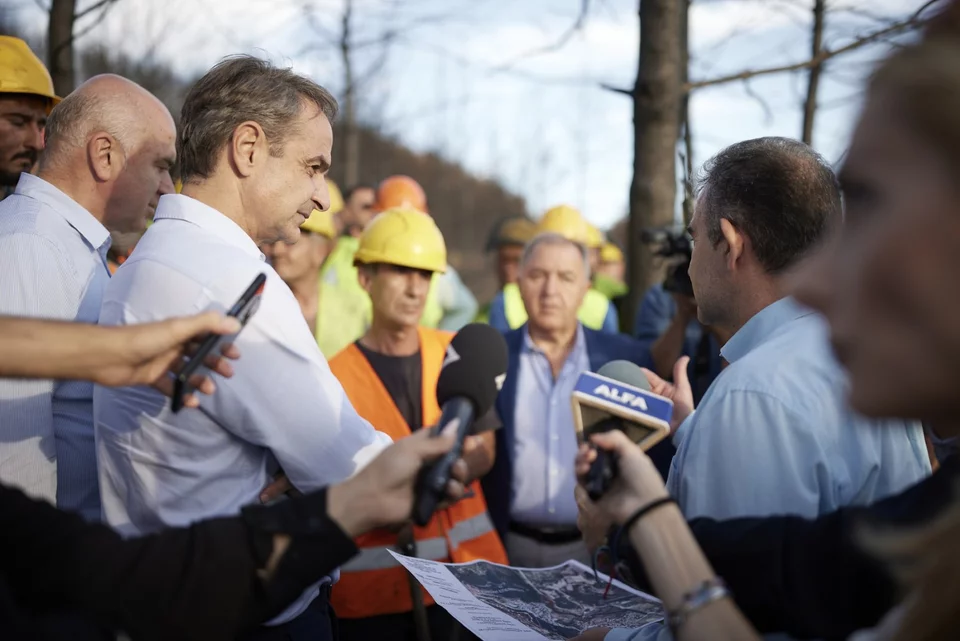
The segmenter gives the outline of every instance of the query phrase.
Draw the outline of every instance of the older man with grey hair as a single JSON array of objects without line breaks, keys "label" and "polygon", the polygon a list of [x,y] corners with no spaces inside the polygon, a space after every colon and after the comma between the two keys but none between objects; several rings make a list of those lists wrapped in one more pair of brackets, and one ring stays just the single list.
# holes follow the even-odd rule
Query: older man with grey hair
[{"label": "older man with grey hair", "polygon": [[[54,108],[46,125],[46,146],[36,176],[23,172],[14,193],[0,204],[0,314],[94,323],[98,320],[102,295],[110,276],[105,261],[112,231],[133,231],[144,228],[144,213],[158,192],[174,190],[168,170],[175,160],[175,125],[164,104],[136,84],[119,76],[103,75],[88,80]],[[63,509],[78,512],[91,521],[100,518],[92,407],[93,385],[84,381],[22,381],[0,380],[0,481],[23,489],[32,496],[47,499]]]},{"label": "older man with grey hair", "polygon": [[513,565],[544,568],[573,558],[589,564],[591,557],[576,525],[578,509],[574,496],[576,481],[572,467],[577,445],[570,396],[580,372],[595,371],[611,360],[624,359],[647,365],[646,353],[635,340],[624,335],[606,333],[585,328],[578,320],[577,311],[590,285],[589,258],[584,247],[557,234],[547,233],[534,237],[524,248],[517,281],[529,319],[526,324],[505,334],[509,350],[508,372],[496,405],[504,428],[498,432],[495,465],[482,482],[489,510]]},{"label": "older man with grey hair", "polygon": [[[205,518],[237,514],[243,506],[257,500],[279,466],[296,489],[306,493],[345,480],[391,442],[356,413],[326,363],[289,287],[265,261],[259,245],[281,241],[294,244],[313,209],[326,210],[330,205],[325,176],[331,164],[332,126],[338,105],[328,91],[308,79],[251,56],[227,57],[200,79],[185,97],[177,145],[183,183],[182,193],[162,196],[152,225],[111,281],[104,296],[101,323],[115,325],[168,318],[195,310],[229,308],[260,272],[267,275],[260,306],[235,342],[243,356],[231,378],[220,383],[217,394],[202,400],[200,408],[173,412],[168,398],[149,388],[97,388],[95,408],[101,486],[106,521],[125,534],[143,534]],[[324,640],[334,637],[328,597],[334,575],[318,584],[251,638]]]}]

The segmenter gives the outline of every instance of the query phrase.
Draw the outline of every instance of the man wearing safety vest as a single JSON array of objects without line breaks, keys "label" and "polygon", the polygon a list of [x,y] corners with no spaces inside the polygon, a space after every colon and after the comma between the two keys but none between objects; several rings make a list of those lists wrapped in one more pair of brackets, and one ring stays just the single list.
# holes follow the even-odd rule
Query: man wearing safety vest
[{"label": "man wearing safety vest", "polygon": [[[486,252],[495,254],[499,293],[507,284],[516,283],[519,270],[520,259],[525,245],[536,233],[536,224],[524,216],[512,216],[501,220],[497,223],[492,231],[486,247]],[[489,324],[491,301],[483,306],[477,316],[476,321]]]},{"label": "man wearing safety vest", "polygon": [[607,240],[600,248],[598,264],[594,272],[592,287],[610,300],[617,312],[619,318],[625,318],[628,288],[625,282],[625,262],[623,253],[619,246]]},{"label": "man wearing safety vest", "polygon": [[[552,208],[545,213],[538,224],[536,233],[556,233],[587,248],[599,250],[602,238],[598,230],[591,231],[591,226],[583,218],[579,211],[569,205],[561,205]],[[521,327],[528,318],[517,284],[513,283],[505,286],[492,302],[490,307],[489,324],[503,332]],[[608,298],[592,287],[587,292],[578,311],[578,319],[585,326],[591,329],[614,333],[619,333],[619,321],[617,311]]]},{"label": "man wearing safety vest", "polygon": [[[381,213],[365,229],[355,256],[360,284],[370,295],[374,314],[368,332],[329,361],[331,368],[358,413],[396,441],[438,421],[441,412],[436,399],[436,384],[452,334],[420,325],[432,277],[446,269],[446,250],[442,235],[430,216],[411,208],[396,208]],[[386,551],[395,550],[422,558],[458,562],[480,559],[506,564],[506,553],[489,517],[480,485],[476,480],[469,485],[474,495],[437,512],[426,528],[408,526],[399,532],[378,529],[355,540],[361,553],[341,569],[341,578],[333,588],[331,601],[338,616],[342,641],[367,641],[373,639],[423,641],[427,636],[438,641],[450,639],[457,623],[427,595]],[[473,480],[483,476],[493,464],[494,435],[490,432],[473,438],[464,454]],[[460,639],[474,638],[465,630],[459,630]]]},{"label": "man wearing safety vest", "polygon": [[[432,280],[421,324],[427,327],[456,331],[473,320],[477,312],[478,304],[472,293],[463,283],[455,269],[448,264],[446,270],[435,275]],[[379,185],[375,207],[378,212],[398,207],[410,207],[429,214],[426,195],[419,183],[409,177],[397,175],[387,178]]]},{"label": "man wearing safety vest", "polygon": [[334,221],[335,209],[333,194],[331,192],[331,206],[325,211],[314,209],[309,218],[300,226],[301,234],[300,239],[291,246],[279,241],[271,245],[264,245],[261,249],[270,260],[274,269],[290,288],[298,302],[307,324],[314,332],[322,351],[322,344],[319,332],[320,311],[325,304],[335,308],[337,304],[335,297],[338,293],[334,288],[326,292],[321,286],[320,269],[332,249],[337,235]]}]

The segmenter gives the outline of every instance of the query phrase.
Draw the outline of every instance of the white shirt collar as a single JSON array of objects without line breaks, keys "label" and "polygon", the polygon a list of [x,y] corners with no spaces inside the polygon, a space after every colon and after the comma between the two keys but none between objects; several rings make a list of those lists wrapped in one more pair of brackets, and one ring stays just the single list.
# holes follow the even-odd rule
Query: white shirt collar
[{"label": "white shirt collar", "polygon": [[95,250],[100,250],[105,245],[108,249],[111,238],[109,232],[97,218],[69,196],[54,185],[38,177],[28,173],[22,173],[16,188],[15,193],[40,201],[56,212],[84,238]]},{"label": "white shirt collar", "polygon": [[215,235],[221,239],[243,250],[252,256],[262,261],[265,257],[251,237],[235,222],[221,212],[200,201],[190,197],[179,194],[167,194],[160,197],[153,221],[158,221],[163,219],[180,220],[193,224]]}]

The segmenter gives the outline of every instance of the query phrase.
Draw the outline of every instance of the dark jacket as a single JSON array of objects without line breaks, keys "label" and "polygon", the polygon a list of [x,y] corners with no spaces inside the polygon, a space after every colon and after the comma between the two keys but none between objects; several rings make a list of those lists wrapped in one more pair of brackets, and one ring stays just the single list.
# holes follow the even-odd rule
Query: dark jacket
[{"label": "dark jacket", "polygon": [[[504,334],[508,349],[508,360],[507,375],[495,405],[503,426],[496,434],[496,456],[494,466],[481,481],[490,516],[501,537],[505,536],[510,524],[510,507],[513,468],[512,443],[514,431],[514,410],[517,399],[517,378],[526,325]],[[627,360],[649,368],[649,353],[637,340],[622,334],[612,334],[583,327],[591,371],[596,371],[609,362],[615,360]],[[669,440],[665,439],[648,453],[665,477],[675,450]],[[573,460],[570,464],[572,474]]]},{"label": "dark jacket", "polygon": [[[716,573],[725,580],[737,604],[754,626],[762,633],[785,632],[794,638],[845,639],[858,629],[873,627],[898,600],[898,588],[882,563],[864,551],[858,540],[865,527],[916,525],[930,520],[956,500],[955,489],[960,478],[960,461],[954,458],[947,461],[931,476],[901,493],[866,507],[847,507],[811,520],[792,516],[742,518],[720,521],[704,518],[694,519],[688,524]],[[649,589],[636,553],[627,543],[622,544],[619,556],[628,560],[632,574],[640,586]]]},{"label": "dark jacket", "polygon": [[[79,516],[58,510],[46,502],[30,499],[16,488],[0,487],[0,639],[85,639],[67,627],[74,619],[127,632],[135,641],[198,641],[231,640],[278,613],[312,583],[352,557],[357,551],[353,543],[326,514],[325,490],[273,506],[248,509],[239,517],[214,519],[140,538],[125,540],[107,526],[87,523]],[[258,579],[258,573],[272,553],[274,532],[291,533],[291,542],[270,584]]]}]

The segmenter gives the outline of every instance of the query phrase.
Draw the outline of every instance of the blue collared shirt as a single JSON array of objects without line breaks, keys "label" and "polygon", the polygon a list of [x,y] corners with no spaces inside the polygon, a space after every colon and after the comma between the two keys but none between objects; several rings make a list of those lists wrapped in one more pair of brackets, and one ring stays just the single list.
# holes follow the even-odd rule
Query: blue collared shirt
[{"label": "blue collared shirt", "polygon": [[[679,445],[668,479],[668,489],[688,519],[705,516],[719,519],[780,514],[792,514],[812,518],[846,505],[866,505],[906,489],[931,473],[920,423],[906,420],[869,420],[853,412],[846,403],[847,378],[829,350],[827,326],[823,318],[788,298],[775,302],[750,319],[721,349],[729,364],[710,387],[697,410],[681,426],[675,438]],[[613,629],[604,641],[667,641],[672,637],[662,625],[654,624],[635,630]],[[768,641],[788,639],[785,635],[766,635]]]},{"label": "blue collared shirt", "polygon": [[668,488],[687,518],[706,516],[719,519],[774,514],[793,514],[811,518],[847,505],[866,505],[907,488],[931,473],[920,423],[901,419],[869,420],[855,413],[847,404],[847,380],[828,345],[828,329],[823,318],[787,297],[772,304],[751,318],[724,346],[721,353],[730,364],[709,388],[698,409],[682,424],[675,438],[678,448],[668,479]]},{"label": "blue collared shirt", "polygon": [[[55,186],[26,172],[21,176],[15,192],[0,202],[0,314],[97,323],[102,295],[110,277],[105,258],[111,242],[108,230],[91,214]],[[0,480],[25,490],[30,495],[49,500],[65,510],[80,512],[87,520],[100,520],[100,510],[92,411],[93,384],[79,381],[31,381],[1,380],[0,385]]]},{"label": "blue collared shirt", "polygon": [[576,479],[572,469],[578,445],[570,398],[579,374],[591,368],[582,327],[579,323],[574,345],[555,380],[548,358],[525,330],[519,362],[516,402],[514,410],[515,426],[512,443],[514,468],[512,478],[511,519],[516,522],[537,527],[576,526],[578,509],[573,495]]}]

